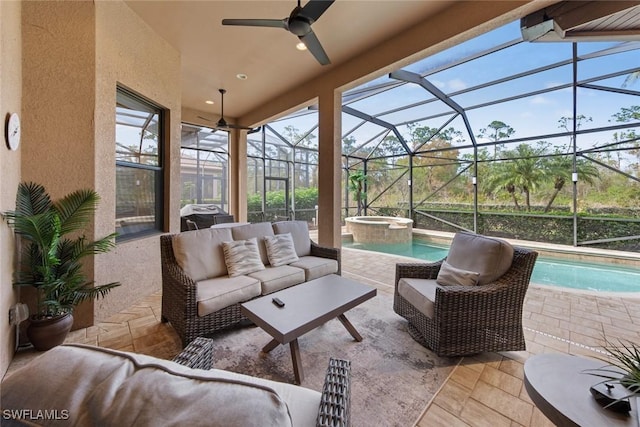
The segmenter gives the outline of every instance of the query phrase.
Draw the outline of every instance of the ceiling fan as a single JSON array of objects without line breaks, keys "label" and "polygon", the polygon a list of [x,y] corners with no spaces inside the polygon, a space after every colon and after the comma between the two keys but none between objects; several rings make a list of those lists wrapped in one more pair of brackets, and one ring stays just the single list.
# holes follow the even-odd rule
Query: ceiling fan
[{"label": "ceiling fan", "polygon": [[310,0],[303,8],[298,0],[298,4],[292,11],[289,16],[283,19],[222,19],[222,25],[249,26],[282,28],[297,36],[321,65],[326,65],[331,63],[320,42],[311,27],[335,0]]},{"label": "ceiling fan", "polygon": [[[224,118],[224,95],[226,92],[226,90],[221,88],[217,90],[221,93],[221,117],[216,123],[215,127],[213,128],[214,132],[217,130],[229,130],[233,129],[248,130],[254,130],[250,127],[246,127],[228,123]],[[214,120],[201,116],[197,116],[206,121],[213,122]]]}]

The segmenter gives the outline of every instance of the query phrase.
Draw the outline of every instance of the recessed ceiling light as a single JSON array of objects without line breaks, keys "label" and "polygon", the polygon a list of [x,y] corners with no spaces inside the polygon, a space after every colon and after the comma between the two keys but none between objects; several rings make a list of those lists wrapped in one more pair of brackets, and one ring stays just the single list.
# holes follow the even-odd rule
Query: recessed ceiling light
[{"label": "recessed ceiling light", "polygon": [[240,80],[244,80],[248,79],[248,76],[246,74],[240,73],[235,76]]},{"label": "recessed ceiling light", "polygon": [[210,105],[214,104],[214,101],[210,100],[206,100],[205,103]]},{"label": "recessed ceiling light", "polygon": [[302,51],[307,50],[307,49],[306,45],[302,42],[300,42],[296,44],[296,47],[297,49]]}]

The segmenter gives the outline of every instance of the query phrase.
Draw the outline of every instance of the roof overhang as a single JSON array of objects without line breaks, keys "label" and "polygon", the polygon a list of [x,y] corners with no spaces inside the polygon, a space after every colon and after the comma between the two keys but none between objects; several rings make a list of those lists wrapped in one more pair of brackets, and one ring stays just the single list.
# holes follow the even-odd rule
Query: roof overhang
[{"label": "roof overhang", "polygon": [[640,1],[566,1],[542,9],[521,19],[521,31],[524,40],[535,42],[607,41],[623,40],[628,41],[640,40]]}]

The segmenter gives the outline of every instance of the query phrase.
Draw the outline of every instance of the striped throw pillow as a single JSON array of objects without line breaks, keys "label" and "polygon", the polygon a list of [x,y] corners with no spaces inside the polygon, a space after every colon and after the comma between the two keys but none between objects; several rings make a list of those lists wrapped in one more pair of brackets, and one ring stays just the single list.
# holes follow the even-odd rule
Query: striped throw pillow
[{"label": "striped throw pillow", "polygon": [[261,259],[256,238],[251,238],[246,240],[239,240],[224,242],[222,244],[226,266],[230,277],[238,276],[266,269]]},{"label": "striped throw pillow", "polygon": [[264,240],[267,252],[269,263],[274,267],[288,264],[296,261],[299,259],[296,253],[293,239],[291,233],[287,233],[283,234],[279,234],[272,236],[266,236]]}]

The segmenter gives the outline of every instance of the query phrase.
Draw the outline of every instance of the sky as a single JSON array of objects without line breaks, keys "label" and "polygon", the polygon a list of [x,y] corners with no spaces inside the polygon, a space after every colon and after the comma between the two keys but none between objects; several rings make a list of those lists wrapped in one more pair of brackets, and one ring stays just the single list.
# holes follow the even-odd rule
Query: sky
[{"label": "sky", "polygon": [[[572,43],[515,43],[521,39],[519,20],[407,66],[404,70],[420,74],[466,109],[475,136],[493,120],[500,120],[515,129],[514,139],[561,132],[558,121],[563,117],[573,117],[572,86]],[[578,44],[578,80],[597,78],[592,84],[618,90],[622,88],[629,70],[640,70],[640,42],[584,42]],[[582,129],[595,128],[613,125],[612,116],[622,108],[640,104],[640,78],[625,89],[635,91],[634,95],[624,94],[588,88],[578,88],[577,114],[592,119],[581,123]],[[414,84],[406,84],[348,105],[369,115],[376,115],[403,106],[433,98],[424,88]],[[395,124],[451,110],[440,102],[434,102],[408,110],[379,116],[381,119]],[[565,65],[467,93],[458,93],[474,86],[562,62],[567,61]],[[281,120],[271,125],[278,131],[290,124],[304,132],[317,124],[317,112],[297,119]],[[611,132],[580,136],[577,145],[586,148],[611,142]],[[482,108],[472,108],[493,100],[545,89],[555,90]],[[359,128],[353,134],[359,142],[363,142],[382,131],[379,126],[368,124]],[[500,45],[508,46],[496,52],[445,69],[463,58],[472,57]],[[343,113],[343,134],[362,121]],[[384,76],[353,90],[355,91],[381,83],[397,81]],[[440,127],[450,116],[420,123],[432,127]],[[599,52],[615,48],[610,56],[598,57]],[[458,130],[464,131],[462,120],[451,122]],[[602,80],[602,76],[623,71],[622,75]],[[569,138],[562,138],[553,142],[566,143]]]}]

